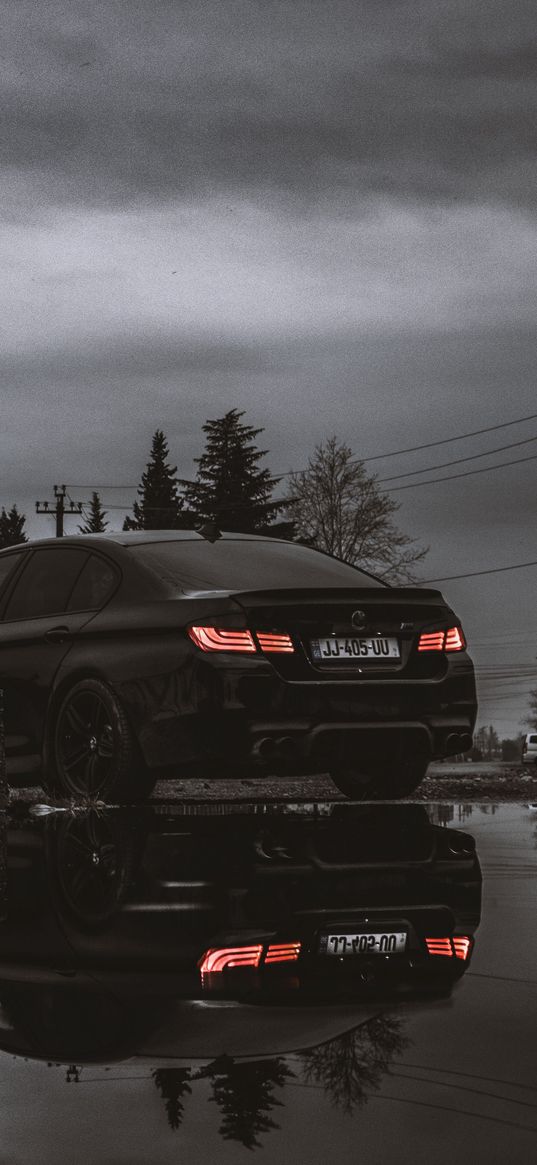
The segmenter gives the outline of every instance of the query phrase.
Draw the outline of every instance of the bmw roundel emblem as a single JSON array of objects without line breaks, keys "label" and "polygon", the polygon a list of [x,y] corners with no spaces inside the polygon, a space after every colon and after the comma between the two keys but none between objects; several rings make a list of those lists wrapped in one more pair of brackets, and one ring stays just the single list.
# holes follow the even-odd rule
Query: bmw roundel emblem
[{"label": "bmw roundel emblem", "polygon": [[362,630],[365,628],[367,620],[367,614],[362,610],[357,610],[352,614],[351,621],[353,627],[358,630]]}]

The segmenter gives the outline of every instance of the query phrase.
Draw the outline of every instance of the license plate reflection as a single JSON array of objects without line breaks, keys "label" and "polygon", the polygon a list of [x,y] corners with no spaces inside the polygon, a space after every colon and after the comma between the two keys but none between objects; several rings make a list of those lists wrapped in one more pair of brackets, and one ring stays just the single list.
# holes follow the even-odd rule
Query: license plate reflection
[{"label": "license plate reflection", "polygon": [[328,934],[321,937],[319,952],[327,955],[340,957],[362,955],[386,955],[403,953],[406,947],[407,933],[402,931],[395,931],[385,932],[378,931],[371,932]]}]

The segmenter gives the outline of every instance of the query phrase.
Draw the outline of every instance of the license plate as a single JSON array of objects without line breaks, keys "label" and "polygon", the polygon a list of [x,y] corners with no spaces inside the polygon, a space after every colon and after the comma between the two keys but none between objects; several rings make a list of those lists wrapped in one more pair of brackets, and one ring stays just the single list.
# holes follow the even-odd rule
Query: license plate
[{"label": "license plate", "polygon": [[362,955],[387,955],[403,953],[406,948],[407,936],[406,932],[399,931],[377,932],[343,933],[332,933],[321,936],[319,953],[327,955],[340,957]]},{"label": "license plate", "polygon": [[328,637],[310,641],[311,656],[314,662],[324,663],[343,662],[348,662],[400,660],[400,652],[399,643],[396,638],[384,637],[365,638],[357,637],[348,637],[344,638]]}]

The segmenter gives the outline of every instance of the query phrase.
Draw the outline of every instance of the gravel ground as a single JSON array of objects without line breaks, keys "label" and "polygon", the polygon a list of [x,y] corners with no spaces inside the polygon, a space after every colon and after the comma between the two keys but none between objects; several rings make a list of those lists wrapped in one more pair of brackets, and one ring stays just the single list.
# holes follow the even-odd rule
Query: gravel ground
[{"label": "gravel ground", "polygon": [[[489,764],[433,764],[421,785],[409,800],[422,802],[451,801],[537,802],[537,767],[495,762]],[[159,782],[155,788],[151,803],[230,800],[247,802],[271,800],[295,802],[299,801],[346,800],[326,775],[297,780],[273,777],[244,780],[233,779],[176,781]],[[30,803],[47,801],[47,796],[41,787],[36,786],[11,790],[11,801]]]}]

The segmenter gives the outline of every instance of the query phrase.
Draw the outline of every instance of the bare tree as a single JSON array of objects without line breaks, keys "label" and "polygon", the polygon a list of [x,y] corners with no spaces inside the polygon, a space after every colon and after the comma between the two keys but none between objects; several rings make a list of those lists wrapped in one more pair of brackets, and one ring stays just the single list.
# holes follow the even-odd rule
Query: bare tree
[{"label": "bare tree", "polygon": [[398,1017],[380,1014],[371,1018],[363,1024],[301,1054],[304,1076],[307,1084],[321,1084],[333,1105],[350,1114],[367,1103],[369,1096],[381,1087],[384,1075],[389,1073],[392,1061],[408,1047],[409,1041],[403,1032],[403,1020]]},{"label": "bare tree", "polygon": [[530,729],[537,730],[537,688],[536,688],[529,691],[529,713],[520,724],[526,726]]},{"label": "bare tree", "polygon": [[386,581],[403,583],[415,581],[414,567],[427,555],[428,547],[422,547],[398,529],[392,518],[400,506],[387,494],[382,492],[374,476],[368,475],[362,462],[354,458],[350,448],[334,436],[316,447],[307,469],[290,475],[286,498],[295,527],[297,540],[330,553],[351,564],[372,572]]}]

